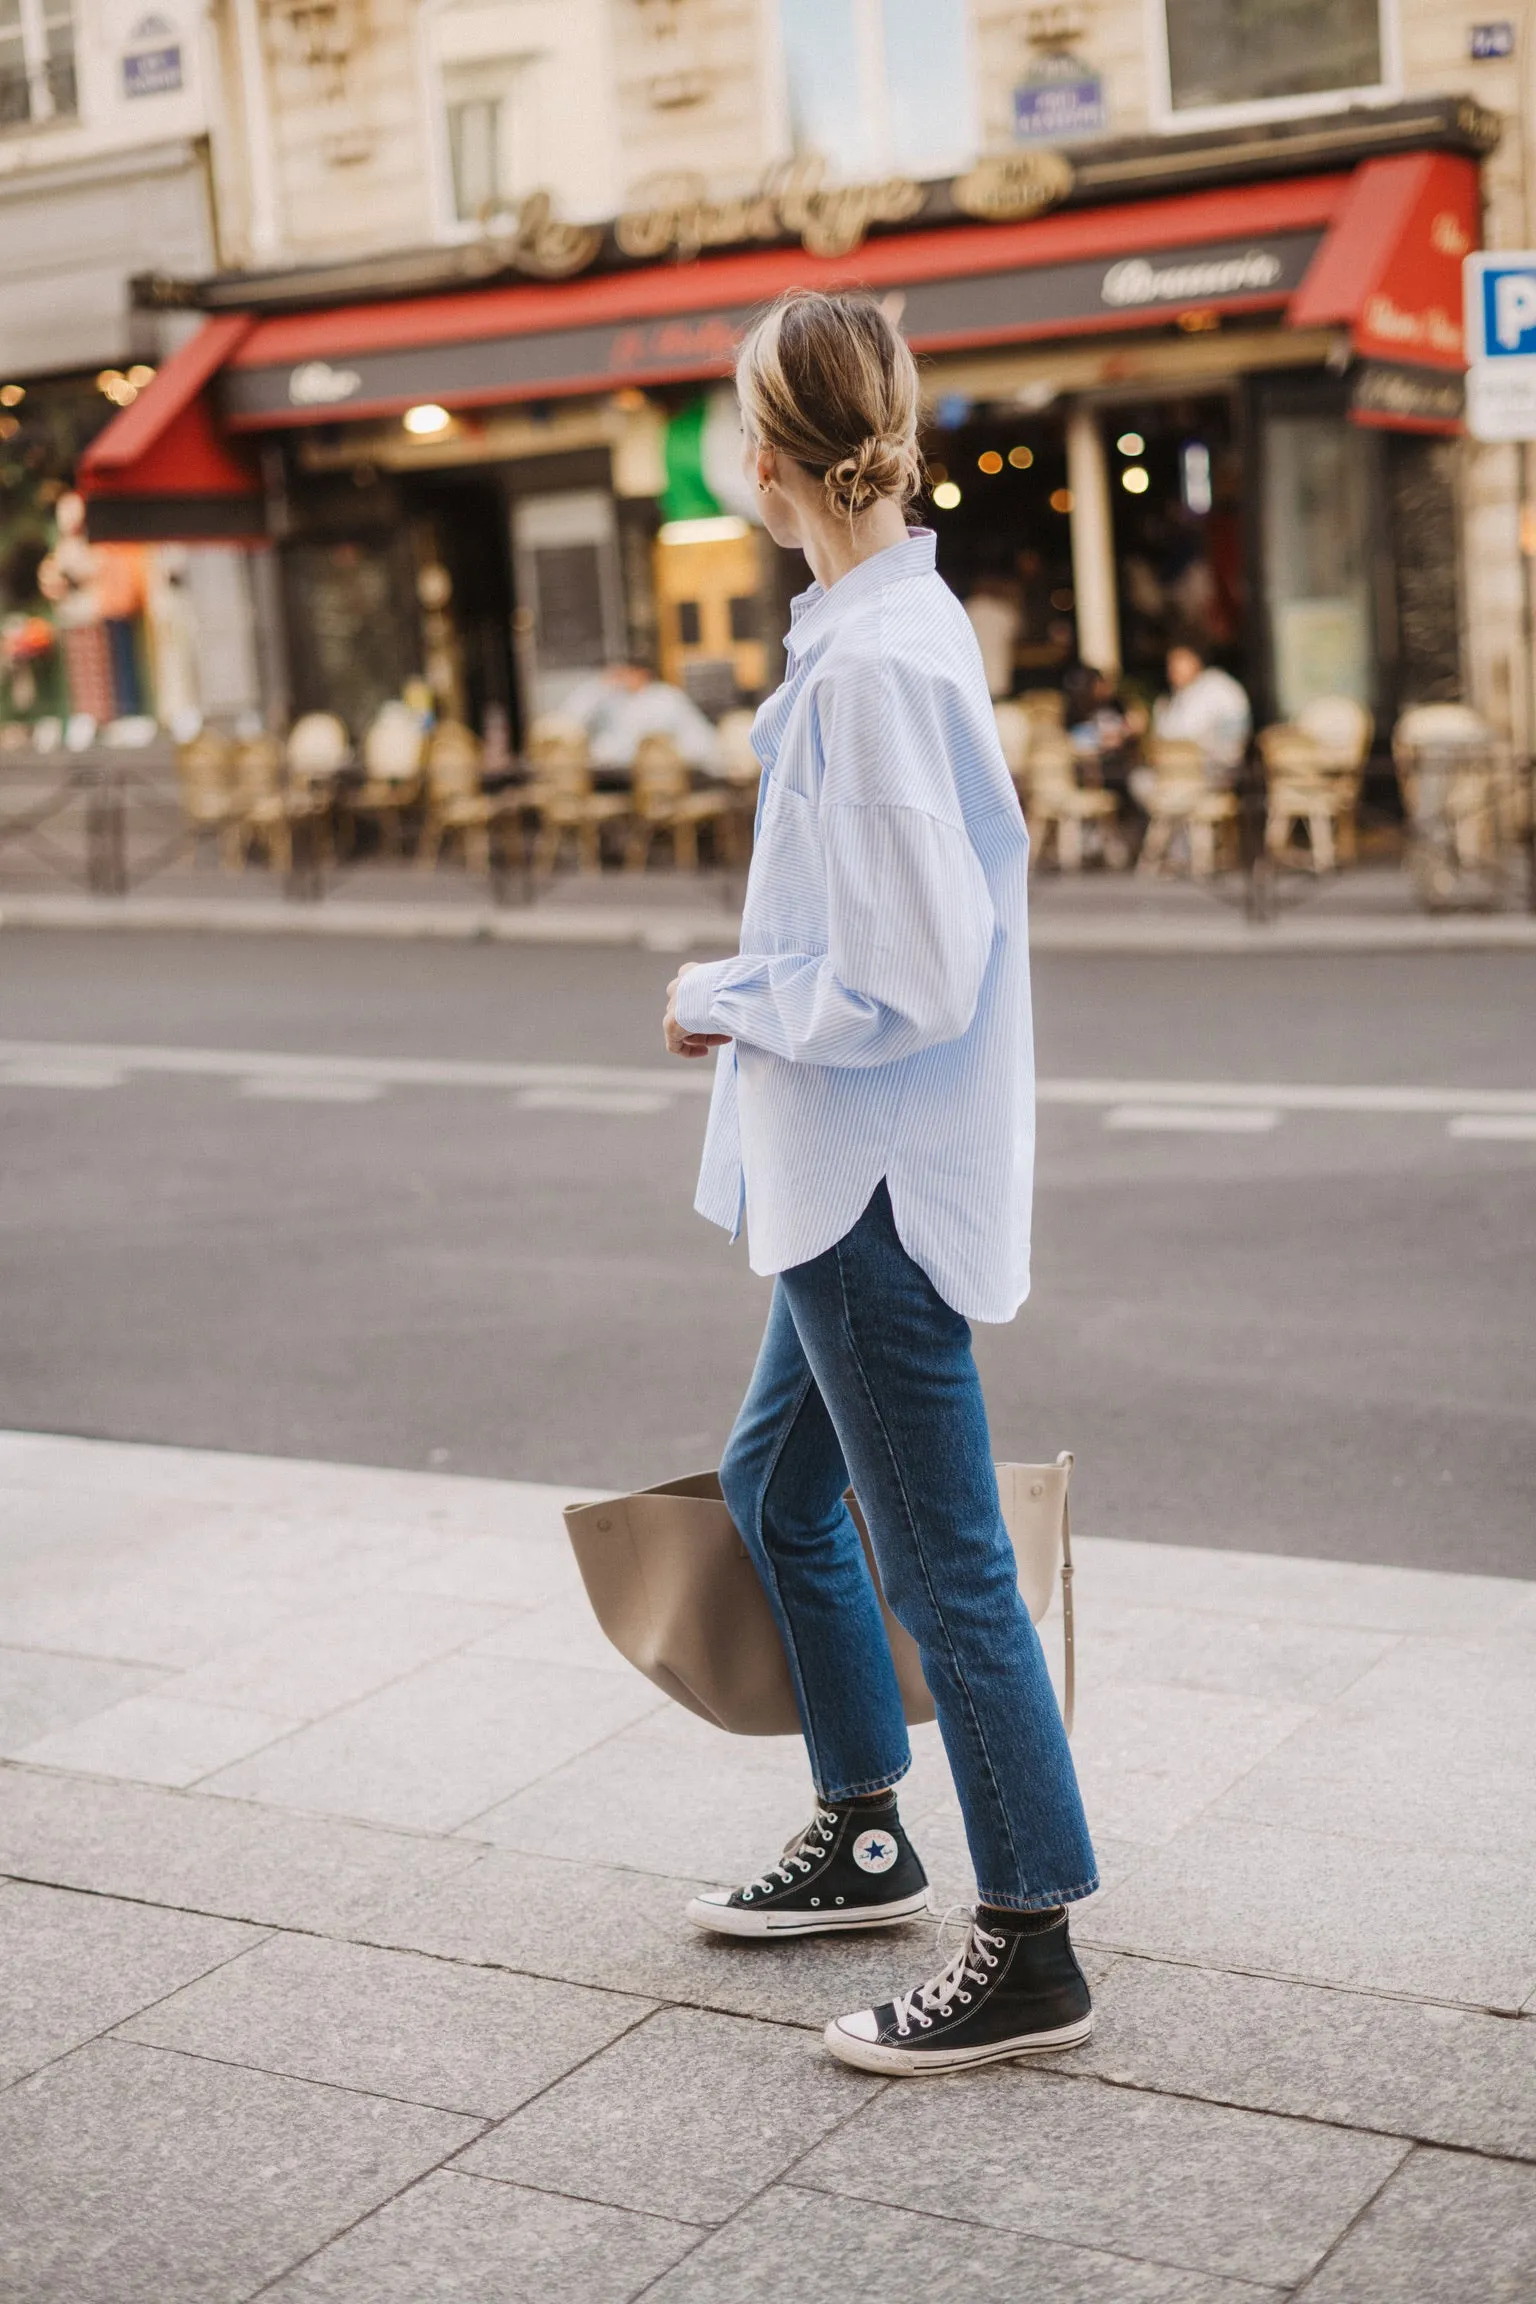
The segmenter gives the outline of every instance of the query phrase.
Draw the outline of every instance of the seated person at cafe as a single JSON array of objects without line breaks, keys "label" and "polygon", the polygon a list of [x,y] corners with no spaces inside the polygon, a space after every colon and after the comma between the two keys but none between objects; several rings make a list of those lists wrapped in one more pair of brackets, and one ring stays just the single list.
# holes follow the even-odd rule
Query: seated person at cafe
[{"label": "seated person at cafe", "polygon": [[1076,657],[1064,670],[1062,682],[1064,717],[1082,780],[1088,784],[1123,788],[1134,753],[1134,740],[1146,731],[1145,707],[1124,698],[1114,678]]},{"label": "seated person at cafe", "polygon": [[657,734],[669,737],[691,769],[710,770],[717,764],[717,739],[714,727],[683,690],[656,678],[648,665],[639,659],[614,663],[577,685],[563,702],[562,713],[580,722],[587,732],[593,764],[600,768],[627,768],[643,738]]},{"label": "seated person at cafe", "polygon": [[[1153,707],[1152,736],[1192,743],[1200,749],[1207,782],[1214,788],[1230,788],[1239,778],[1251,731],[1251,709],[1246,693],[1236,678],[1208,661],[1201,641],[1184,638],[1169,647],[1166,662],[1169,691]],[[1144,804],[1155,782],[1155,770],[1137,770],[1131,777],[1131,790]]]}]

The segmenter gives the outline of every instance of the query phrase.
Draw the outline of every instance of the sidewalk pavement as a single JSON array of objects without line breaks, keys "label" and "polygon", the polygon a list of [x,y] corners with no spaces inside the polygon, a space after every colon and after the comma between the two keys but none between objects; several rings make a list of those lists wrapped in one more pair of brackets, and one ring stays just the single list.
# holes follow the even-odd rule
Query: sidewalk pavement
[{"label": "sidewalk pavement", "polygon": [[[1055,2304],[1487,2304],[1536,2296],[1536,1672],[1536,1584],[1083,1538],[1078,1758],[1107,1884],[1076,1916],[1100,2023],[1086,2051],[950,2080],[879,2083],[827,2060],[820,2025],[937,1967],[931,1924],[873,1939],[767,1947],[698,1938],[680,1916],[693,1885],[755,1872],[808,1811],[798,1745],[728,1740],[670,1705],[607,1649],[589,1619],[550,1488],[11,1434],[0,1443],[0,2288],[11,2304],[628,2304],[1013,2304],[1032,2294]],[[959,1820],[934,1731],[922,1730],[903,1808],[946,1902],[969,1892]]]},{"label": "sidewalk pavement", "polygon": [[[122,899],[84,894],[9,866],[0,878],[0,928],[175,930],[240,934],[633,946],[670,952],[735,950],[743,877],[726,872],[562,875],[531,900],[492,903],[484,881],[452,868],[425,875],[408,866],[371,862],[332,878],[319,901],[284,901],[280,883],[261,873],[228,874],[208,865],[177,864]],[[1176,878],[1146,882],[1126,874],[1037,875],[1032,884],[1032,945],[1039,952],[1213,955],[1536,948],[1536,915],[1516,910],[1428,915],[1417,908],[1407,876],[1394,865],[1375,865],[1320,883],[1295,874],[1283,882],[1279,917],[1257,925],[1246,920],[1235,880],[1215,890]]]}]

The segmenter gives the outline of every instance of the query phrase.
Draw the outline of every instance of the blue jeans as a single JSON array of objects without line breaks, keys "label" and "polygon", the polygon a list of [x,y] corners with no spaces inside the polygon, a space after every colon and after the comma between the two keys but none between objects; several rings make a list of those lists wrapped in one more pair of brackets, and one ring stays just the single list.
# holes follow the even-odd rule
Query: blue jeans
[{"label": "blue jeans", "polygon": [[957,1790],[981,1899],[1006,1909],[1046,1908],[1084,1897],[1097,1886],[1095,1863],[1068,1745],[1036,1632],[1018,1592],[1016,1564],[1001,1514],[984,1403],[966,1321],[949,1307],[901,1244],[883,1182],[854,1228],[828,1252],[779,1275],[756,1371],[720,1467],[724,1496],[761,1576],[784,1637],[815,1785],[822,1799],[840,1800],[896,1784],[911,1763],[902,1704],[878,1605],[844,1495],[851,1482],[864,1510],[889,1607],[917,1642]]}]

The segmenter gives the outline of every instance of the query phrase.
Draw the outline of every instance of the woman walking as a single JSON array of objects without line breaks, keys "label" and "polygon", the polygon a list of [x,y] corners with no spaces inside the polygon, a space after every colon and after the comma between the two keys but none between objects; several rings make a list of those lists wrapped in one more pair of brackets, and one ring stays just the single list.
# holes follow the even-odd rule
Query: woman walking
[{"label": "woman walking", "polygon": [[722,1490],[771,1600],[788,1655],[817,1797],[813,1820],[755,1882],[695,1897],[687,1915],[700,1928],[757,1938],[897,1926],[930,1905],[924,1866],[900,1823],[896,1787],[911,1760],[896,1677],[844,1490],[857,1491],[891,1608],[917,1641],[962,1809],[981,1899],[958,1953],[936,1976],[827,2026],[826,2045],[845,2062],[883,2073],[944,2071],[1080,2043],[1091,2030],[1090,1994],[1069,1945],[1066,1906],[1096,1887],[1094,1860],[1064,1731],[1004,1528],[968,1321],[1009,1321],[1027,1292],[1034,1086],[1026,933],[1027,836],[998,743],[980,653],[962,608],[935,572],[933,534],[906,528],[904,508],[919,487],[917,370],[894,326],[871,301],[798,292],[781,299],[749,335],[737,366],[748,466],[771,537],[806,554],[816,581],[793,605],[786,682],[759,710],[752,741],[765,770],[738,957],[685,968],[672,986],[664,1032],[672,1054],[719,1057],[697,1206],[734,1234],[746,1216],[753,1269],[777,1278],[761,1354],[721,1468]]}]

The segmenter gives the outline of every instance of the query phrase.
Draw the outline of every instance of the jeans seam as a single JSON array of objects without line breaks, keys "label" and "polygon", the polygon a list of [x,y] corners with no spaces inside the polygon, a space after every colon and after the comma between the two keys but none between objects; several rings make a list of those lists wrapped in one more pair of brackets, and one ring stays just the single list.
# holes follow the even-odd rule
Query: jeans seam
[{"label": "jeans seam", "polygon": [[853,1324],[842,1252],[843,1242],[838,1242],[833,1251],[851,1361],[863,1389],[874,1424],[885,1450],[906,1517],[914,1553],[925,1585],[935,1621],[942,1634],[955,1680],[963,1697],[1015,1869],[1021,1878],[1023,1871],[1008,1814],[974,1700],[963,1675],[940,1603],[935,1591],[900,1464],[864,1366]]},{"label": "jeans seam", "polygon": [[814,1373],[807,1367],[805,1377],[797,1389],[791,1413],[784,1419],[757,1490],[755,1501],[755,1533],[760,1557],[772,1583],[772,1593],[782,1624],[787,1656],[793,1672],[813,1781],[820,1792],[822,1775],[806,1679],[800,1659],[792,1615],[785,1604],[777,1566],[763,1533],[763,1520],[768,1491],[814,1385]]}]

